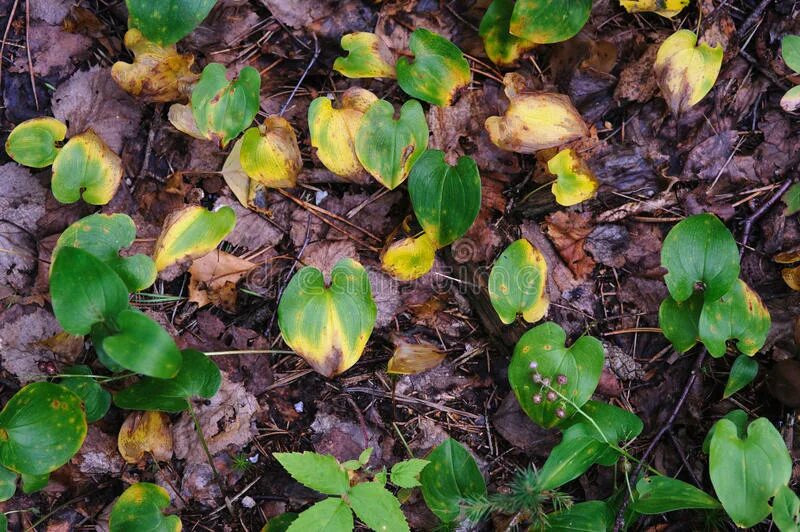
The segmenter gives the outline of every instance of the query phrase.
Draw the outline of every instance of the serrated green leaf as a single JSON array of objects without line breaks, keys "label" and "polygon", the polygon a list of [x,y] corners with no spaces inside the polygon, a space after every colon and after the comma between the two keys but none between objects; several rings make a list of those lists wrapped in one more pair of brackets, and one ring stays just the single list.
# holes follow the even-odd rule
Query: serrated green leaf
[{"label": "serrated green leaf", "polygon": [[64,368],[63,373],[69,375],[76,375],[76,376],[66,377],[61,380],[60,384],[75,393],[83,402],[86,413],[87,422],[92,423],[100,419],[105,415],[109,408],[111,403],[111,395],[94,378],[77,376],[79,375],[92,375],[92,370],[87,366],[81,365]]},{"label": "serrated green leaf", "polygon": [[517,0],[510,21],[510,34],[538,44],[549,44],[567,40],[578,34],[588,20],[592,5],[592,0]]},{"label": "serrated green leaf", "polygon": [[380,483],[374,482],[363,482],[352,487],[348,494],[350,505],[358,518],[372,530],[380,531],[407,532],[409,528],[397,498]]},{"label": "serrated green leaf", "polygon": [[549,300],[546,293],[547,265],[543,255],[525,239],[519,239],[507,247],[496,261],[489,275],[488,288],[491,303],[503,323],[510,325],[520,313],[528,323],[533,323],[544,317],[549,307]]},{"label": "serrated green leaf", "polygon": [[693,347],[699,339],[699,321],[703,306],[703,295],[698,292],[685,301],[678,303],[670,296],[666,297],[659,307],[659,323],[663,334],[673,345],[677,352],[684,353]]},{"label": "serrated green leaf", "polygon": [[658,515],[669,512],[688,509],[716,510],[721,507],[720,503],[712,496],[688,483],[666,476],[642,477],[636,485],[637,495],[631,505],[631,510],[644,515]]},{"label": "serrated green leaf", "polygon": [[730,372],[723,394],[723,400],[728,398],[752,382],[757,375],[759,366],[757,361],[745,355],[739,355],[732,366]]},{"label": "serrated green leaf", "polygon": [[5,146],[6,152],[13,160],[22,165],[34,168],[43,168],[52,164],[60,150],[59,144],[66,138],[67,126],[55,118],[47,117],[28,119],[14,127],[7,140]]},{"label": "serrated green leaf", "polygon": [[728,340],[736,340],[736,347],[745,355],[752,356],[763,346],[769,332],[771,320],[768,310],[756,293],[742,281],[738,280],[730,291],[718,300],[704,302],[699,322],[699,337],[712,356],[719,357],[725,354]]},{"label": "serrated green leaf", "polygon": [[111,150],[99,136],[90,129],[71,138],[58,153],[53,163],[51,187],[54,196],[61,203],[74,203],[82,197],[85,202],[94,205],[105,205],[113,198],[119,186],[123,173],[122,161],[118,155]]},{"label": "serrated green leaf", "polygon": [[102,348],[109,357],[124,368],[145,375],[165,379],[173,378],[181,368],[182,360],[181,353],[171,336],[154,320],[138,310],[128,309],[120,312],[114,319],[117,331],[102,339]]},{"label": "serrated green leaf", "polygon": [[487,56],[498,66],[504,66],[513,65],[523,53],[535,47],[536,43],[514,36],[509,32],[511,17],[515,4],[514,0],[493,0],[482,18],[479,29],[479,34],[482,38]]},{"label": "serrated green leaf", "polygon": [[175,43],[193,31],[207,16],[215,4],[217,0],[160,0],[156,4],[150,0],[126,0],[129,17],[129,26],[139,29],[148,39],[161,45],[169,45]]},{"label": "serrated green leaf", "polygon": [[422,484],[419,481],[419,476],[424,469],[431,461],[413,458],[394,464],[390,473],[390,478],[392,483],[402,488],[413,488]]},{"label": "serrated green leaf", "polygon": [[317,503],[298,515],[297,517],[288,528],[286,532],[351,532],[354,526],[352,512],[351,510],[343,500],[337,497],[331,497]]},{"label": "serrated green leaf", "polygon": [[421,471],[420,478],[424,500],[429,509],[443,522],[448,523],[456,521],[461,513],[461,503],[465,500],[472,500],[486,495],[486,486],[485,481],[472,456],[461,444],[449,437],[425,457],[431,463]]},{"label": "serrated green leaf", "polygon": [[787,66],[796,72],[800,74],[800,36],[794,35],[785,35],[781,41],[781,52],[783,59]]},{"label": "serrated green leaf", "polygon": [[458,47],[440,35],[423,28],[418,28],[412,32],[408,46],[414,56],[411,63],[407,57],[400,57],[397,62],[396,69],[398,83],[403,90],[412,97],[443,107],[450,105],[457,93],[471,82],[471,75],[469,64]]},{"label": "serrated green leaf", "polygon": [[306,451],[305,452],[277,453],[272,454],[275,458],[293,478],[302,484],[321,493],[329,495],[342,495],[348,492],[349,486],[348,475],[333,456]]},{"label": "serrated green leaf", "polygon": [[794,491],[787,486],[781,486],[778,490],[773,502],[772,517],[773,521],[781,532],[796,532],[800,531],[800,499]]},{"label": "serrated green leaf", "polygon": [[356,32],[341,36],[341,48],[348,52],[347,57],[337,57],[334,62],[333,69],[343,75],[350,78],[396,78],[395,65],[396,60],[395,55],[377,34],[366,32]]},{"label": "serrated green leaf", "polygon": [[162,511],[170,505],[170,499],[166,490],[158,485],[144,482],[140,482],[127,488],[117,500],[112,509],[109,520],[109,532],[139,532],[144,530],[162,532],[178,532],[183,528],[179,516],[173,515],[166,516]]}]

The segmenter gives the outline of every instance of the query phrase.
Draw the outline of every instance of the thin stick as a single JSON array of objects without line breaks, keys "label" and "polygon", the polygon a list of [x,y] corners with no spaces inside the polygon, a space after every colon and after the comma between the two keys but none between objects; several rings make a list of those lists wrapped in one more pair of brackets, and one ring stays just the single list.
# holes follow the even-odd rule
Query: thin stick
[{"label": "thin stick", "polygon": [[207,356],[219,356],[234,355],[257,354],[294,354],[294,351],[288,350],[232,350],[230,351],[223,351],[205,352],[204,354]]},{"label": "thin stick", "polygon": [[219,474],[216,468],[201,427],[190,399],[188,402],[188,411],[194,423],[195,429],[203,449],[207,457],[209,464],[211,467],[215,480],[219,481]]},{"label": "thin stick", "polygon": [[312,57],[297,83],[294,87],[287,100],[282,107],[278,115],[282,117],[298,90],[305,78],[316,61],[320,53],[319,43],[315,33],[311,33],[314,41],[314,52]]},{"label": "thin stick", "polygon": [[30,16],[30,11],[29,0],[25,0],[26,8],[26,15],[25,19],[26,23],[25,30],[26,50],[30,79],[35,106],[38,111],[40,109],[38,97],[36,90],[36,86],[31,55],[29,38]]},{"label": "thin stick", "polygon": [[0,92],[2,89],[3,58],[3,56],[5,47],[12,23],[14,19],[19,2],[19,0],[15,0],[11,10],[3,36],[2,42],[0,44]]},{"label": "thin stick", "polygon": [[787,179],[775,193],[767,200],[751,215],[745,221],[741,244],[740,256],[742,257],[747,246],[754,223],[756,222],[777,202],[793,183],[793,179]]}]

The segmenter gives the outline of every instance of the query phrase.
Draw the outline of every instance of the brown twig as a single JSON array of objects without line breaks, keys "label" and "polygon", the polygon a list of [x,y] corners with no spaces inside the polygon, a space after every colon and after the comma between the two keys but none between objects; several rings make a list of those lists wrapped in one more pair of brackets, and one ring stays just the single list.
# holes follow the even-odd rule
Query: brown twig
[{"label": "brown twig", "polygon": [[20,0],[15,0],[12,6],[3,36],[2,42],[0,42],[0,94],[2,91],[2,85],[3,63],[3,55],[8,37],[16,12]]},{"label": "brown twig", "polygon": [[741,243],[740,257],[741,255],[742,257],[749,241],[753,226],[783,195],[786,191],[793,183],[793,179],[786,179],[779,189],[768,199],[752,214],[745,220]]},{"label": "brown twig", "polygon": [[36,93],[36,88],[35,79],[29,41],[30,11],[29,0],[25,0],[26,11],[25,18],[25,43],[30,79],[34,101],[37,111],[40,109],[38,97]]}]

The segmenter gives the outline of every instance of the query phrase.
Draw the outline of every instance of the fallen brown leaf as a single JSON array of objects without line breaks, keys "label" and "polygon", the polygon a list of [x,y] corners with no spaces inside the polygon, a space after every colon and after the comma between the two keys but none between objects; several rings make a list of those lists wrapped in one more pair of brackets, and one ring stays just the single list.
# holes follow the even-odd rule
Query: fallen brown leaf
[{"label": "fallen brown leaf", "polygon": [[199,308],[211,303],[217,305],[227,311],[235,311],[236,297],[236,283],[250,271],[258,265],[220,250],[215,250],[210,253],[193,261],[189,271],[191,276],[188,287],[189,293],[189,301],[197,303]]},{"label": "fallen brown leaf", "polygon": [[173,449],[173,440],[169,418],[165,413],[150,411],[146,412],[132,412],[124,421],[118,435],[118,449],[125,461],[133,464],[138,463],[144,459],[146,453],[150,453],[156,461],[166,461],[172,459]]},{"label": "fallen brown leaf", "polygon": [[546,219],[547,232],[559,254],[576,277],[581,280],[585,280],[595,267],[595,261],[587,255],[584,246],[586,238],[593,230],[590,213],[577,213],[569,211],[559,211],[549,215]]}]

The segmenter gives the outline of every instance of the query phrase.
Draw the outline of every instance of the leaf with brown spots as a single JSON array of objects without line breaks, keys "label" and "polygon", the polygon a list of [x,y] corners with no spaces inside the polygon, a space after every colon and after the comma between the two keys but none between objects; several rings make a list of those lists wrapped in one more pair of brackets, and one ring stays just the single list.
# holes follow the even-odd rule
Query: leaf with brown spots
[{"label": "leaf with brown spots", "polygon": [[125,420],[118,434],[118,450],[126,462],[134,464],[143,460],[146,453],[150,453],[156,461],[166,461],[172,459],[173,449],[173,441],[170,422],[168,416],[162,412],[149,411],[145,412],[133,412]]}]

